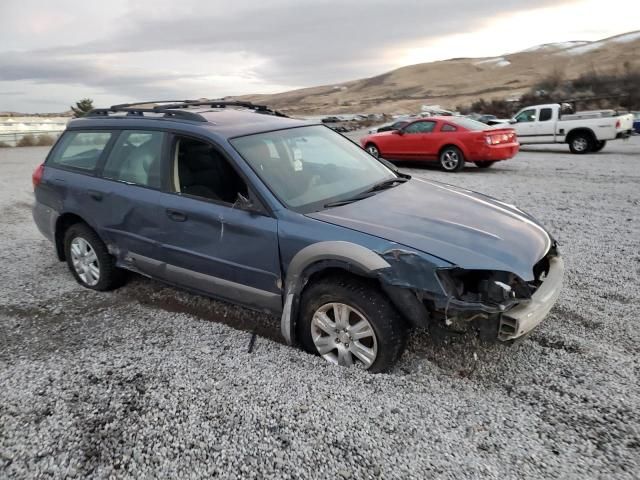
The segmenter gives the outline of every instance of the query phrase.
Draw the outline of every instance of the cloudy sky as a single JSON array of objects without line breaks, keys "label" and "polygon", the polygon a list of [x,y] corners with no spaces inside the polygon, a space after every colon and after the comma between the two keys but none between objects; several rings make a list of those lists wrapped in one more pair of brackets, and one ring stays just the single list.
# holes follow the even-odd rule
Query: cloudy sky
[{"label": "cloudy sky", "polygon": [[516,51],[544,43],[573,40],[595,40],[640,28],[640,1],[634,0],[495,0],[490,2],[475,0],[224,0],[136,0],[89,1],[85,0],[0,0],[0,111],[46,112],[65,111],[74,100],[89,96],[97,106],[143,99],[215,97],[247,93],[270,93],[300,87],[339,82],[378,74],[404,65],[456,57],[491,56]]}]

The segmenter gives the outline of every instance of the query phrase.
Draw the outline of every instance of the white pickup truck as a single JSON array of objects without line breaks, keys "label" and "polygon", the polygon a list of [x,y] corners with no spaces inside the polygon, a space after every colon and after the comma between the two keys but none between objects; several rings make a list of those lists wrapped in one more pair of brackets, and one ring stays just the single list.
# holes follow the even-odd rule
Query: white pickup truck
[{"label": "white pickup truck", "polygon": [[549,104],[526,107],[519,111],[509,122],[515,130],[520,144],[535,144],[568,143],[572,153],[582,154],[602,150],[608,140],[627,137],[633,132],[633,114],[619,115],[613,110],[587,111],[569,114],[563,113],[561,104]]}]

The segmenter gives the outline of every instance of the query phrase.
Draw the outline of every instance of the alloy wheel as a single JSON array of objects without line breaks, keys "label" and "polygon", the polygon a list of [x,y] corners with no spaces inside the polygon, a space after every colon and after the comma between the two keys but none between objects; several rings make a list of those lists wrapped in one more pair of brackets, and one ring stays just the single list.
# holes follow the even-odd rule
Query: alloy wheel
[{"label": "alloy wheel", "polygon": [[441,162],[442,166],[447,170],[454,170],[458,165],[460,161],[460,158],[457,152],[452,150],[446,150],[442,155]]},{"label": "alloy wheel", "polygon": [[588,141],[586,138],[582,137],[578,137],[573,140],[573,146],[576,151],[581,152],[585,151],[588,147]]},{"label": "alloy wheel", "polygon": [[79,278],[86,284],[90,286],[94,286],[100,281],[100,265],[95,251],[88,241],[81,237],[76,237],[71,241],[70,250],[71,258],[73,266]]},{"label": "alloy wheel", "polygon": [[312,318],[311,325],[311,334],[313,342],[319,354],[329,362],[343,366],[357,365],[367,369],[375,362],[378,352],[378,343],[375,333],[371,324],[364,315],[349,305],[342,303],[328,303],[317,309]]},{"label": "alloy wheel", "polygon": [[366,149],[370,154],[377,158],[380,156],[379,151],[376,146],[372,145],[368,145]]}]

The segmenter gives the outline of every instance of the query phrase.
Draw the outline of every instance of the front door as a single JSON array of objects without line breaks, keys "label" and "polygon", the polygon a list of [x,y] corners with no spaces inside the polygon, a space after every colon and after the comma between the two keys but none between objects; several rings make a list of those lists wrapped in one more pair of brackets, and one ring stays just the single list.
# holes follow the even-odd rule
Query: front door
[{"label": "front door", "polygon": [[555,140],[555,129],[556,123],[553,118],[553,110],[549,107],[539,108],[535,130],[535,143],[553,143]]},{"label": "front door", "polygon": [[516,123],[512,126],[516,131],[519,140],[521,144],[537,143],[536,132],[537,127],[536,122],[537,117],[535,108],[531,108],[522,111],[516,115],[515,119]]},{"label": "front door", "polygon": [[163,257],[166,264],[166,279],[170,282],[198,290],[216,297],[278,314],[282,307],[277,220],[258,207],[239,206],[239,194],[248,199],[252,197],[245,182],[222,153],[215,146],[196,139],[175,136],[173,142],[171,184],[161,203],[164,217],[164,234],[162,240]]},{"label": "front door", "polygon": [[408,159],[425,159],[429,158],[428,150],[429,138],[436,124],[434,121],[420,120],[411,123],[404,128],[400,141],[403,156]]}]

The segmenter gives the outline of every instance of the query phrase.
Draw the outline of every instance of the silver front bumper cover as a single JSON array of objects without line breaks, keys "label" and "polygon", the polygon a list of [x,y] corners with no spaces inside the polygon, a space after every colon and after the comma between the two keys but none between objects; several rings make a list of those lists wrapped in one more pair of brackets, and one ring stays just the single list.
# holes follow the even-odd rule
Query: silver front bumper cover
[{"label": "silver front bumper cover", "polygon": [[528,333],[541,323],[556,302],[561,290],[564,273],[564,263],[561,257],[552,257],[549,261],[549,271],[545,279],[539,288],[533,295],[530,302],[524,304],[518,305],[502,315],[498,336],[498,340],[505,341],[512,340],[522,336]]}]

